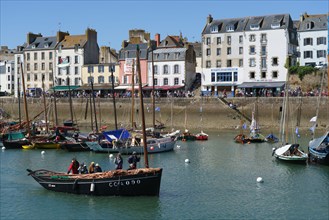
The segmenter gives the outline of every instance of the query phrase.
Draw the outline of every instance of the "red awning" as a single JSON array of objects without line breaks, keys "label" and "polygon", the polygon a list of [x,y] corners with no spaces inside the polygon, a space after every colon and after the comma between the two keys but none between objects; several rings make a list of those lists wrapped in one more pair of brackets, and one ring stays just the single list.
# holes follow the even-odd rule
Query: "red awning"
[{"label": "red awning", "polygon": [[[185,86],[177,85],[175,86],[154,86],[154,89],[157,90],[174,90],[183,88]],[[153,88],[153,86],[147,86],[142,89],[144,90],[152,90]]]}]

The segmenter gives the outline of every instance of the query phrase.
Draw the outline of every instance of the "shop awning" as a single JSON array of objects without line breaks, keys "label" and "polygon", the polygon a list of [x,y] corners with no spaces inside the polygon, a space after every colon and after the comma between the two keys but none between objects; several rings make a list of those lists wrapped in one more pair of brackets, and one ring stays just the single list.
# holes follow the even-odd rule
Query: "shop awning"
[{"label": "shop awning", "polygon": [[237,86],[239,88],[282,88],[285,84],[285,82],[245,82]]},{"label": "shop awning", "polygon": [[55,91],[53,90],[58,91],[69,91],[69,89],[71,90],[75,90],[81,86],[75,86],[71,85],[73,86],[56,86],[49,89],[48,91]]},{"label": "shop awning", "polygon": [[[154,86],[154,89],[157,90],[175,90],[184,88],[185,87],[181,85],[178,85],[174,86]],[[147,86],[142,89],[144,90],[152,90],[153,88],[153,86]]]},{"label": "shop awning", "polygon": [[[132,85],[121,85],[114,88],[116,90],[132,90]],[[139,85],[135,85],[134,88],[136,90],[140,89],[139,88]],[[142,85],[142,89],[143,88],[147,85],[145,84],[146,85]]]},{"label": "shop awning", "polygon": [[[110,83],[103,83],[101,84],[94,84],[93,87],[94,90],[112,90],[112,84]],[[76,90],[91,90],[91,85],[87,84],[85,84],[81,86]],[[114,87],[118,85],[115,82]]]}]

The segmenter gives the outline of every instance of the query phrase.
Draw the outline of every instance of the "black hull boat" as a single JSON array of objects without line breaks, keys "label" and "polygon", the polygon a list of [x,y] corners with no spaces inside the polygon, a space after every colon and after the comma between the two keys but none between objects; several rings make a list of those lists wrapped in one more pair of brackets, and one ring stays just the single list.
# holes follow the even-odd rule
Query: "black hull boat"
[{"label": "black hull boat", "polygon": [[31,145],[31,142],[27,140],[5,140],[4,139],[3,144],[6,149],[22,149],[22,146],[25,145]]},{"label": "black hull boat", "polygon": [[70,142],[72,143],[69,142],[65,143],[61,143],[61,148],[70,152],[74,152],[87,151],[91,151],[91,150],[87,145],[86,143],[82,142],[76,142],[78,143]]},{"label": "black hull boat", "polygon": [[99,173],[69,175],[65,173],[62,173],[45,170],[38,170],[34,171],[27,169],[29,175],[30,175],[42,186],[46,189],[53,191],[67,193],[100,196],[159,196],[162,172],[162,168],[143,168],[145,169],[125,170],[118,170]]}]

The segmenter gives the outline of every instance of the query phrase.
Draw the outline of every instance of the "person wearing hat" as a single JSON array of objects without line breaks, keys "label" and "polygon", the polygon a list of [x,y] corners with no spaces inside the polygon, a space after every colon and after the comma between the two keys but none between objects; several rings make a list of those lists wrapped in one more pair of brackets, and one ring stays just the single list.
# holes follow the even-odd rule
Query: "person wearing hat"
[{"label": "person wearing hat", "polygon": [[122,157],[120,153],[119,152],[114,160],[115,165],[116,164],[115,168],[116,170],[121,169],[122,169],[123,165],[123,161]]},{"label": "person wearing hat", "polygon": [[71,171],[73,175],[74,174],[78,174],[79,173],[78,170],[79,166],[80,166],[78,161],[75,159],[77,158],[73,158],[71,163],[68,169],[67,173],[68,175]]},{"label": "person wearing hat", "polygon": [[95,172],[102,172],[102,170],[98,163],[96,163],[95,168]]},{"label": "person wearing hat", "polygon": [[129,156],[128,160],[129,166],[128,170],[136,169],[137,167],[137,162],[141,161],[140,160],[140,157],[138,157],[136,152],[134,151],[132,155],[130,156]]},{"label": "person wearing hat", "polygon": [[90,166],[89,164],[88,172],[91,173],[95,173],[95,163],[93,162],[91,162]]}]

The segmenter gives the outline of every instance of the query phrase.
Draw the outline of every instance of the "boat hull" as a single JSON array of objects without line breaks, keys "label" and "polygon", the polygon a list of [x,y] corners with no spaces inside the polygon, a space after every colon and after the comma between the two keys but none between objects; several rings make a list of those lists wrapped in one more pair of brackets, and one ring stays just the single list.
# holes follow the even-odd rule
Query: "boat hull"
[{"label": "boat hull", "polygon": [[9,141],[5,140],[4,139],[3,144],[6,149],[22,149],[22,146],[25,145],[30,145],[31,143],[27,140],[17,140]]},{"label": "boat hull", "polygon": [[[112,171],[101,173],[90,174],[68,175],[61,173],[57,173],[50,171],[42,170],[34,171],[28,170],[29,174],[44,188],[52,191],[77,194],[99,196],[159,196],[162,172],[162,168],[150,168],[146,169],[139,169],[127,171],[123,170]],[[98,178],[103,174],[110,174],[111,177]]]},{"label": "boat hull", "polygon": [[61,148],[71,152],[89,151],[91,151],[91,149],[86,145],[88,144],[82,143],[61,143]]},{"label": "boat hull", "polygon": [[34,144],[33,142],[33,147],[37,149],[58,149],[60,148],[60,144],[59,143],[47,142],[35,142]]},{"label": "boat hull", "polygon": [[314,149],[310,148],[309,149],[309,153],[310,161],[313,162],[314,162],[325,165],[329,165],[329,152],[320,152]]}]

